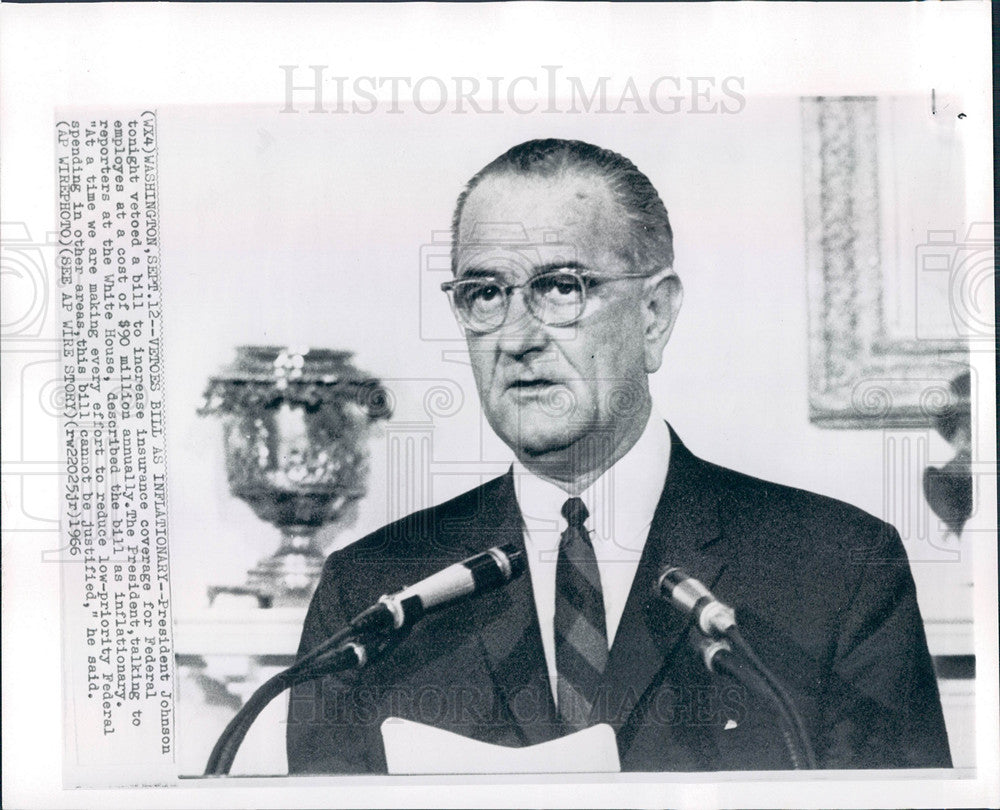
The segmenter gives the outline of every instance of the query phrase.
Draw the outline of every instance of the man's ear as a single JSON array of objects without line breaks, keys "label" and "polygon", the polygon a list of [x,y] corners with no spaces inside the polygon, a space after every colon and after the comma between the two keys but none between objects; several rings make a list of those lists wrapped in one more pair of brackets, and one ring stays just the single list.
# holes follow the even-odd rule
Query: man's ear
[{"label": "man's ear", "polygon": [[682,303],[683,291],[681,281],[671,268],[667,268],[649,279],[646,283],[643,302],[645,365],[647,373],[652,373],[659,369],[662,361],[662,354],[677,318]]}]

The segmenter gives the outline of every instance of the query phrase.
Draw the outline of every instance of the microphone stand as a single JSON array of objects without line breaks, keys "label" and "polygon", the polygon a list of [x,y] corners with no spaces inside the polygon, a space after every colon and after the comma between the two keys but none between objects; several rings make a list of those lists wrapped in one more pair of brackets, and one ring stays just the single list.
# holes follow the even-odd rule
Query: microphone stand
[{"label": "microphone stand", "polygon": [[[802,719],[790,695],[781,683],[756,655],[734,625],[722,639],[715,639],[692,629],[692,642],[701,653],[709,672],[726,675],[767,700],[776,710],[782,735],[793,769],[815,769],[817,765],[814,752]],[[730,640],[735,645],[738,652],[734,652]]]},{"label": "microphone stand", "polygon": [[228,775],[236,755],[247,733],[258,716],[269,703],[284,691],[298,684],[329,674],[363,667],[369,661],[385,652],[395,639],[391,639],[373,647],[362,641],[365,635],[359,635],[352,623],[314,649],[290,667],[272,677],[259,687],[224,729],[212,751],[205,768],[204,776],[221,776]]}]

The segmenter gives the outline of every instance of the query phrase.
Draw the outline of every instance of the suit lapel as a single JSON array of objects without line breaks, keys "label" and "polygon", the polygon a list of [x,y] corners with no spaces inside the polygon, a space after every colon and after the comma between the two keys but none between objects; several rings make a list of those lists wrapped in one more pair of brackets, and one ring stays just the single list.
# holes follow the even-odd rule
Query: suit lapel
[{"label": "suit lapel", "polygon": [[[727,558],[726,543],[720,529],[719,494],[713,469],[692,455],[671,429],[671,456],[667,478],[612,647],[594,712],[594,721],[610,723],[618,735],[620,754],[624,757],[641,721],[641,696],[661,681],[684,643],[691,623],[653,590],[664,568],[677,565],[712,589],[724,574]],[[492,679],[496,702],[522,744],[535,744],[553,739],[564,732],[556,719],[530,578],[527,573],[508,586],[469,603],[469,617]],[[485,486],[477,514],[448,527],[448,533],[471,554],[508,542],[524,548],[523,526],[514,491],[512,472]]]},{"label": "suit lapel", "polygon": [[671,430],[671,456],[667,478],[612,647],[601,691],[601,713],[593,719],[611,723],[619,737],[619,747],[623,757],[633,736],[627,727],[644,693],[662,680],[663,672],[686,640],[690,622],[655,592],[655,585],[665,567],[678,566],[710,588],[718,581],[726,564],[720,529],[717,490],[710,469],[691,454]]},{"label": "suit lapel", "polygon": [[[526,571],[520,578],[503,588],[471,602],[469,606],[471,626],[478,628],[476,636],[493,681],[495,700],[504,719],[514,727],[518,742],[525,746],[556,738],[562,731],[555,719],[555,708],[551,693],[530,576]],[[511,542],[524,551],[523,525],[514,490],[512,471],[504,476],[485,489],[479,512],[474,521],[475,529],[467,535],[468,553],[476,553],[493,546]]]}]

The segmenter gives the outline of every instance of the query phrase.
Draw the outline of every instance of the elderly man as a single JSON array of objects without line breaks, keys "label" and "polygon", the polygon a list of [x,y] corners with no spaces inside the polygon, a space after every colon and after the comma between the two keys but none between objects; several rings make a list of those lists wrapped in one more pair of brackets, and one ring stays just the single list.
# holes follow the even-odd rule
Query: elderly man
[{"label": "elderly man", "polygon": [[736,608],[744,636],[792,695],[821,768],[949,767],[950,758],[937,689],[904,549],[893,528],[841,502],[759,480],[706,463],[689,452],[652,406],[647,376],[656,370],[682,302],[667,211],[649,180],[626,157],[577,141],[541,140],[518,145],[479,171],[459,198],[454,218],[453,279],[444,285],[467,340],[478,392],[489,424],[517,457],[508,473],[461,496],[392,524],[330,557],[306,619],[300,651],[308,651],[376,599],[481,550],[509,542],[525,550],[528,574],[499,590],[425,618],[400,645],[363,671],[298,686],[289,709],[288,752],[290,772],[385,772],[386,764],[379,728],[386,716],[404,717],[491,743],[519,746],[543,742],[603,721],[615,730],[622,770],[788,769],[790,763],[773,706],[709,672],[688,643],[688,620],[655,593],[653,585],[666,566],[680,566]]}]

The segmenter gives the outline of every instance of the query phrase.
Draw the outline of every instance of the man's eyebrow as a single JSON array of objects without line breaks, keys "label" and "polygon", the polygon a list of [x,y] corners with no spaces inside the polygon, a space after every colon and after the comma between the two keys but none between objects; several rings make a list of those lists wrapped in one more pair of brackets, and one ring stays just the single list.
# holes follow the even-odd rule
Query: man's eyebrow
[{"label": "man's eyebrow", "polygon": [[504,275],[496,270],[486,268],[472,267],[464,270],[455,277],[459,279],[476,278],[489,278],[491,279],[500,278]]},{"label": "man's eyebrow", "polygon": [[591,268],[576,260],[563,260],[561,261],[554,261],[533,267],[534,274],[538,274],[560,270],[573,270],[585,272]]},{"label": "man's eyebrow", "polygon": [[[530,277],[550,272],[562,270],[578,271],[583,273],[591,268],[576,260],[566,260],[564,261],[553,261],[531,267]],[[489,278],[494,279],[507,278],[508,274],[498,270],[473,266],[462,271],[457,277],[462,279],[469,278]]]}]

